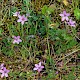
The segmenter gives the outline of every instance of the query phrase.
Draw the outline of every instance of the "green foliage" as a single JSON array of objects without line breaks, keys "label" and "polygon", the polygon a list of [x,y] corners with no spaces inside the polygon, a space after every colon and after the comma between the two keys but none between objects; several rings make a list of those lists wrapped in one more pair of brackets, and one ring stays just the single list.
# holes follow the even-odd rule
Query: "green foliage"
[{"label": "green foliage", "polygon": [[0,30],[0,36],[1,36],[3,31],[1,27]]},{"label": "green foliage", "polygon": [[23,4],[27,6],[31,5],[30,4],[30,0],[23,0]]},{"label": "green foliage", "polygon": [[80,21],[80,9],[79,8],[75,8],[74,11],[74,15],[78,21],[79,19]]},{"label": "green foliage", "polygon": [[51,80],[55,79],[55,72],[51,70],[49,72],[48,70],[48,75],[47,76],[42,78],[44,80]]},{"label": "green foliage", "polygon": [[[74,35],[76,35],[77,31],[77,28],[75,28],[68,26],[64,25],[64,22],[61,22],[59,18],[60,18],[59,14],[64,10],[74,12],[74,16],[75,16],[77,20],[80,20],[80,10],[77,8],[74,9],[75,6],[74,5],[73,2],[69,4],[71,5],[71,6],[65,6],[65,8],[63,4],[58,4],[62,2],[62,0],[56,0],[58,1],[52,0],[50,1],[48,5],[43,3],[41,6],[41,3],[45,1],[46,2],[50,0],[34,0],[34,4],[40,3],[38,6],[33,6],[31,2],[31,0],[21,0],[19,4],[19,6],[17,3],[12,5],[12,4],[10,5],[9,10],[7,8],[9,7],[4,7],[6,4],[6,6],[10,4],[9,3],[7,4],[6,2],[10,0],[4,0],[5,2],[0,6],[2,10],[1,9],[2,14],[1,15],[2,19],[0,22],[0,54],[2,58],[1,57],[0,61],[1,62],[9,63],[9,62],[2,60],[1,60],[3,57],[11,57],[10,65],[12,65],[12,67],[15,67],[10,71],[9,76],[10,80],[32,80],[39,79],[39,76],[41,80],[60,80],[58,79],[62,78],[62,80],[75,80],[76,78],[74,75],[76,71],[80,70],[80,66],[79,66],[72,70],[71,64],[74,65],[71,62],[71,60],[74,56],[74,55],[79,58],[80,58],[80,56],[78,53],[73,55],[74,54],[67,55],[67,57],[65,57],[65,53],[69,51],[69,50],[74,52],[73,49],[74,48],[78,49],[78,43]],[[21,15],[25,15],[28,19],[28,20],[22,27],[21,23],[17,23],[18,17],[13,16],[13,12],[15,12],[19,10]],[[41,61],[44,66],[44,70],[39,73],[37,71],[33,71],[35,64],[33,64],[38,62]],[[18,44],[14,44],[12,43],[13,39],[12,37],[13,35],[16,36],[20,36],[22,41],[22,42]],[[69,33],[68,33],[67,29],[64,27],[69,27],[67,28],[73,31]],[[66,72],[64,76],[63,74],[63,70],[65,70],[66,68]],[[63,63],[61,66],[59,63],[61,60]],[[28,13],[31,15],[27,17],[26,14],[26,13]],[[20,57],[20,59],[14,59],[18,57]],[[72,5],[73,6],[73,8],[69,9]],[[8,10],[6,14],[5,13],[6,10]],[[60,72],[56,74],[56,71]],[[34,12],[39,10],[37,14],[37,12]],[[17,65],[16,67],[15,65],[16,63]],[[7,66],[9,69],[11,68]],[[71,10],[75,9],[74,10],[74,11]],[[74,61],[72,62],[76,63]],[[68,64],[69,62],[70,64],[70,65]],[[20,65],[22,67],[19,67]],[[36,8],[37,10],[35,10]],[[78,78],[80,78],[79,76]],[[11,15],[8,15],[9,14]],[[2,55],[3,53],[3,56]],[[15,58],[12,58],[13,57]],[[70,61],[67,61],[68,60]],[[19,63],[19,66],[18,65]],[[66,64],[68,65],[65,65]],[[17,67],[17,70],[16,68]],[[70,71],[71,70],[73,71]]]},{"label": "green foliage", "polygon": [[48,7],[49,6],[45,5],[43,6],[41,12],[42,10],[42,14],[44,14],[44,15],[53,13],[55,9],[56,8],[54,4],[52,4],[52,5]]},{"label": "green foliage", "polygon": [[42,26],[39,30],[40,35],[45,35],[46,33],[46,27],[44,26]]},{"label": "green foliage", "polygon": [[14,71],[10,71],[9,76],[10,74],[11,80],[16,80],[17,79],[22,80],[26,80],[27,79],[26,76],[27,73],[26,72]]},{"label": "green foliage", "polygon": [[13,56],[14,52],[13,53],[13,49],[11,49],[11,42],[7,42],[9,41],[6,39],[5,39],[1,42],[3,43],[2,48],[2,53],[3,53],[8,56]]},{"label": "green foliage", "polygon": [[55,46],[54,44],[55,47],[54,48],[56,52],[56,53],[60,54],[58,53],[62,53],[66,51],[66,50],[71,48],[77,44],[76,40],[74,39],[76,38],[72,38],[74,37],[69,34],[68,35],[65,29],[64,30],[58,29],[52,28],[54,29],[50,29],[49,31],[49,35],[51,40],[55,41]]},{"label": "green foliage", "polygon": [[42,9],[42,14],[46,14],[48,8],[47,5],[44,5]]},{"label": "green foliage", "polygon": [[71,79],[69,80],[75,80],[77,78],[75,77],[73,72],[70,72],[68,75],[68,76],[67,80]]}]

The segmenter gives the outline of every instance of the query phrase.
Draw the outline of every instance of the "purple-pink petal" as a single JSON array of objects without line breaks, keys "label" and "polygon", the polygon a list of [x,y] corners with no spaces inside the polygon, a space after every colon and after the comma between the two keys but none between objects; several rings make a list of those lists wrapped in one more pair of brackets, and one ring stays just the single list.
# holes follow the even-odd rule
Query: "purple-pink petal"
[{"label": "purple-pink petal", "polygon": [[15,36],[12,37],[15,39],[17,39],[17,37]]},{"label": "purple-pink petal", "polygon": [[18,43],[19,45],[19,42],[15,40],[14,39],[13,44]]},{"label": "purple-pink petal", "polygon": [[32,70],[38,70],[38,68],[36,67]]},{"label": "purple-pink petal", "polygon": [[19,37],[21,36],[17,36],[17,39],[21,38]]},{"label": "purple-pink petal", "polygon": [[22,22],[21,23],[23,26],[24,22],[28,20],[25,16],[26,15],[19,16],[21,15],[17,16],[20,18],[16,21],[18,22]]},{"label": "purple-pink petal", "polygon": [[4,77],[8,77],[8,74],[7,73],[3,74],[6,76]]},{"label": "purple-pink petal", "polygon": [[1,66],[4,66],[4,63],[2,63]]},{"label": "purple-pink petal", "polygon": [[0,69],[0,73],[3,73],[5,71],[1,70]]},{"label": "purple-pink petal", "polygon": [[21,18],[23,16],[19,15],[18,14],[18,18]]},{"label": "purple-pink petal", "polygon": [[40,69],[39,67],[38,72],[42,71],[41,67]]},{"label": "purple-pink petal", "polygon": [[38,64],[35,64],[35,67],[38,67]]},{"label": "purple-pink petal", "polygon": [[42,62],[37,63],[39,64],[35,64],[35,66],[33,70],[37,70],[39,72],[45,67],[41,65]]},{"label": "purple-pink petal", "polygon": [[1,77],[2,79],[5,75],[3,72],[1,75]]},{"label": "purple-pink petal", "polygon": [[44,66],[41,66],[41,68],[44,68]]},{"label": "purple-pink petal", "polygon": [[69,26],[71,26],[75,27],[76,22],[74,20],[73,22],[71,18],[68,23]]},{"label": "purple-pink petal", "polygon": [[7,73],[11,72],[9,71],[11,70],[6,70]]},{"label": "purple-pink petal", "polygon": [[66,11],[64,9],[63,14],[66,14]]},{"label": "purple-pink petal", "polygon": [[64,20],[68,21],[70,19],[67,17],[71,15],[68,13],[65,12],[67,11],[63,11],[63,13],[59,14],[62,18],[61,20],[64,21]]},{"label": "purple-pink petal", "polygon": [[3,69],[4,68],[4,64],[3,62],[0,66],[0,69]]},{"label": "purple-pink petal", "polygon": [[67,16],[70,16],[70,13],[66,13]]},{"label": "purple-pink petal", "polygon": [[39,66],[41,66],[41,62],[39,62]]},{"label": "purple-pink petal", "polygon": [[65,15],[62,14],[58,14],[62,17]]},{"label": "purple-pink petal", "polygon": [[62,21],[66,20],[65,19],[65,17],[62,17]]},{"label": "purple-pink petal", "polygon": [[20,15],[20,12],[17,12],[13,13],[13,16],[17,16]]},{"label": "purple-pink petal", "polygon": [[23,20],[19,19],[18,18],[17,22],[21,22]]},{"label": "purple-pink petal", "polygon": [[67,17],[65,17],[66,21],[68,21],[70,19]]},{"label": "purple-pink petal", "polygon": [[4,67],[2,68],[4,69],[0,69],[1,77],[1,78],[6,77],[8,77],[8,72],[9,74],[10,70],[7,70],[6,67],[3,66],[4,64],[0,64]]},{"label": "purple-pink petal", "polygon": [[17,42],[22,42],[22,40],[20,39],[18,39]]},{"label": "purple-pink petal", "polygon": [[25,21],[21,21],[22,26],[23,25]]},{"label": "purple-pink petal", "polygon": [[20,36],[13,36],[14,40],[13,39],[13,44],[17,43],[18,44],[23,41],[20,39]]}]

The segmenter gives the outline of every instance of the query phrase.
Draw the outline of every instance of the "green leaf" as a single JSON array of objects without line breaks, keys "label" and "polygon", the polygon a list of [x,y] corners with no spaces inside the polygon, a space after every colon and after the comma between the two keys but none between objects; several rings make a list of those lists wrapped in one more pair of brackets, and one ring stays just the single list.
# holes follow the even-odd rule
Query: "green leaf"
[{"label": "green leaf", "polygon": [[78,21],[80,18],[80,9],[76,8],[75,7],[74,14],[74,15]]},{"label": "green leaf", "polygon": [[47,14],[51,14],[53,11],[54,13],[54,11],[56,8],[57,7],[53,4],[52,3],[49,7],[46,5],[43,6],[42,10],[42,14],[45,14],[43,15]]},{"label": "green leaf", "polygon": [[42,9],[42,14],[44,14],[45,15],[47,11],[48,8],[47,5],[44,5]]},{"label": "green leaf", "polygon": [[70,41],[69,42],[67,45],[67,49],[71,48],[77,44],[77,43],[74,39]]},{"label": "green leaf", "polygon": [[65,40],[69,41],[73,39],[72,36],[69,35],[65,33],[61,35],[63,36]]},{"label": "green leaf", "polygon": [[53,12],[54,12],[54,11],[56,8],[57,7],[53,4],[52,4],[48,7],[47,11],[49,15],[50,14]]},{"label": "green leaf", "polygon": [[29,4],[30,0],[23,0],[23,4],[27,6],[30,4],[30,2]]}]

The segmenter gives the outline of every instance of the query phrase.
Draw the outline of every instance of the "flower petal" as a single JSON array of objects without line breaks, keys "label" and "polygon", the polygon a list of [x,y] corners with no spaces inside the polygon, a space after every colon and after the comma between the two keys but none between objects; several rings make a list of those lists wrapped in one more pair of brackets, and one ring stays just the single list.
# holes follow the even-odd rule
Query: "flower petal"
[{"label": "flower petal", "polygon": [[22,42],[22,40],[20,39],[18,39],[18,42]]},{"label": "flower petal", "polygon": [[64,16],[66,13],[66,11],[63,11]]},{"label": "flower petal", "polygon": [[39,70],[38,68],[38,72],[42,71],[41,67]]},{"label": "flower petal", "polygon": [[62,17],[62,21],[66,20],[65,19],[65,17]]},{"label": "flower petal", "polygon": [[0,73],[4,73],[4,71],[2,70],[0,70]]},{"label": "flower petal", "polygon": [[9,70],[5,71],[8,73],[11,71]]},{"label": "flower petal", "polygon": [[16,41],[17,44],[20,44],[18,43],[20,42]]},{"label": "flower petal", "polygon": [[35,63],[35,67],[38,67],[40,65],[36,64]]},{"label": "flower petal", "polygon": [[41,66],[41,62],[39,62],[39,66]]},{"label": "flower petal", "polygon": [[41,68],[44,68],[44,66],[41,66]]},{"label": "flower petal", "polygon": [[1,77],[2,79],[5,75],[3,72],[1,75]]},{"label": "flower petal", "polygon": [[66,16],[70,16],[70,13],[66,13]]},{"label": "flower petal", "polygon": [[19,15],[18,14],[18,18],[21,18],[23,16]]},{"label": "flower petal", "polygon": [[58,14],[62,17],[65,15],[62,14]]},{"label": "flower petal", "polygon": [[3,74],[6,76],[4,77],[8,77],[8,74],[7,73]]},{"label": "flower petal", "polygon": [[36,67],[32,70],[38,70],[38,68]]},{"label": "flower petal", "polygon": [[69,20],[70,19],[66,16],[65,18],[67,22]]},{"label": "flower petal", "polygon": [[17,39],[21,38],[19,37],[21,36],[17,36]]},{"label": "flower petal", "polygon": [[24,21],[21,21],[22,26],[24,23]]}]

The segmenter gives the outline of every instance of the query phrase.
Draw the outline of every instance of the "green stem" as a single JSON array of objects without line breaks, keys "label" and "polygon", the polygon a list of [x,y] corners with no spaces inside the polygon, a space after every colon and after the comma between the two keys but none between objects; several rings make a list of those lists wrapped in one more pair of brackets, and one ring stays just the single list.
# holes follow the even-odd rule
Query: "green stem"
[{"label": "green stem", "polygon": [[74,32],[72,26],[71,29],[74,37],[78,39],[79,41],[80,39],[78,37]]},{"label": "green stem", "polygon": [[22,37],[23,39],[24,31],[23,24],[21,28],[22,28]]}]

